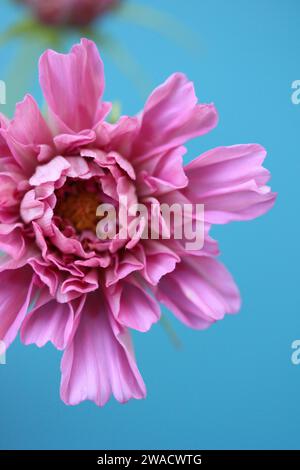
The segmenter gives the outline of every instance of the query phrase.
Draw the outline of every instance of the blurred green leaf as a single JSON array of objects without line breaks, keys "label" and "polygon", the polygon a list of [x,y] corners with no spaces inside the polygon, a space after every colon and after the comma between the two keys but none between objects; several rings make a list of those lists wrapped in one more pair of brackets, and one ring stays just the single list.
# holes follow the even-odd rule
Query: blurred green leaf
[{"label": "blurred green leaf", "polygon": [[162,314],[160,319],[160,323],[170,340],[174,347],[178,350],[182,348],[182,342],[173,328],[171,323],[170,322],[164,314]]},{"label": "blurred green leaf", "polygon": [[182,47],[189,51],[193,55],[199,51],[199,39],[195,33],[194,33],[171,15],[147,5],[128,2],[129,3],[124,2],[118,10],[117,13],[119,17],[146,28],[151,29],[167,37]]},{"label": "blurred green leaf", "polygon": [[39,42],[24,41],[19,49],[16,56],[9,66],[3,78],[6,84],[6,104],[1,106],[1,111],[9,117],[13,116],[16,103],[23,99],[24,95],[32,89],[38,74],[38,65],[37,60],[44,48]]},{"label": "blurred green leaf", "polygon": [[26,18],[21,21],[11,26],[5,31],[0,35],[0,46],[4,45],[8,42],[15,39],[21,38],[27,40],[37,40],[41,41],[46,45],[50,44],[57,45],[60,41],[60,37],[62,34],[62,29],[58,28],[48,27],[31,18]]},{"label": "blurred green leaf", "polygon": [[108,119],[108,121],[112,124],[116,123],[119,119],[121,115],[121,104],[119,101],[115,101],[114,103],[113,101],[112,109]]}]

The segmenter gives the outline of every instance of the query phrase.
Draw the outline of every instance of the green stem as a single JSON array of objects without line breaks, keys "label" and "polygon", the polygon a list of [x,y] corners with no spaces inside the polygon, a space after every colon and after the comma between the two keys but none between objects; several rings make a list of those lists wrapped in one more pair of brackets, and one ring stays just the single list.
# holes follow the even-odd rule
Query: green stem
[{"label": "green stem", "polygon": [[180,349],[182,348],[182,343],[180,339],[169,321],[163,313],[161,316],[160,323],[163,328],[171,341],[171,342],[175,348],[179,350]]}]

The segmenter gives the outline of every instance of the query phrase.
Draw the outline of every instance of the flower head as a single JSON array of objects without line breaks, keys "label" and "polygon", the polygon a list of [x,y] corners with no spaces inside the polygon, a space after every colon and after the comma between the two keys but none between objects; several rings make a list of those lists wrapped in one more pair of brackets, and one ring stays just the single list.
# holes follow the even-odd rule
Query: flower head
[{"label": "flower head", "polygon": [[60,25],[67,25],[80,26],[88,24],[98,17],[113,9],[119,4],[121,0],[39,0],[21,0],[29,6],[37,17],[43,22],[47,24]]},{"label": "flower head", "polygon": [[[275,196],[266,185],[270,174],[261,166],[267,152],[259,145],[255,144],[220,147],[201,155],[185,167],[182,163],[185,141],[209,132],[217,124],[217,114],[213,104],[198,104],[193,85],[184,75],[176,73],[152,93],[141,113],[134,117],[123,116],[113,125],[105,119],[112,106],[103,101],[104,83],[103,65],[93,42],[84,39],[66,55],[49,50],[40,59],[40,82],[49,110],[48,120],[44,119],[32,97],[28,96],[17,106],[14,119],[10,121],[2,116],[0,134],[1,169],[0,176],[0,247],[6,254],[1,258],[0,289],[0,337],[8,347],[20,329],[23,343],[42,346],[49,341],[57,348],[63,350],[61,396],[67,404],[76,404],[87,398],[103,406],[112,394],[121,402],[145,396],[145,386],[136,365],[128,329],[147,331],[160,317],[159,301],[167,305],[180,320],[192,328],[207,328],[226,314],[238,312],[240,305],[239,292],[230,274],[217,259],[218,246],[209,236],[210,224],[252,219],[272,208]],[[103,238],[105,211],[97,211],[100,205],[118,210],[123,207],[125,198],[130,207],[140,203],[150,210],[153,204],[204,204],[204,246],[196,250],[189,249],[184,238],[168,237],[144,237],[147,216],[140,217],[135,231],[124,230],[123,220],[119,219],[112,237]],[[168,225],[160,211],[158,217],[159,227]],[[127,221],[130,228],[137,218],[131,214]],[[34,299],[34,307],[27,313]]]}]

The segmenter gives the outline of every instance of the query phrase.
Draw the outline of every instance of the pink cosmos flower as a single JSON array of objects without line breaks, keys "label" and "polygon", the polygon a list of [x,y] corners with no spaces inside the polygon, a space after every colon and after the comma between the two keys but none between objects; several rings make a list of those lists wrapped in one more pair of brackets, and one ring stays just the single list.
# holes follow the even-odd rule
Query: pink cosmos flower
[{"label": "pink cosmos flower", "polygon": [[88,24],[97,17],[102,15],[116,7],[120,2],[122,0],[43,0],[21,0],[29,6],[37,17],[44,23],[58,25],[58,24],[77,25],[79,26]]},{"label": "pink cosmos flower", "polygon": [[[248,220],[263,214],[273,206],[275,196],[266,185],[270,174],[261,166],[267,152],[259,145],[255,144],[220,147],[205,153],[183,168],[184,142],[209,132],[217,123],[217,114],[213,104],[198,104],[192,83],[182,74],[176,73],[150,95],[143,111],[136,117],[122,116],[115,125],[104,120],[112,106],[102,100],[104,89],[103,66],[94,42],[84,39],[65,56],[49,50],[40,58],[40,83],[49,108],[48,123],[42,116],[34,99],[28,95],[17,106],[14,119],[10,121],[2,116],[0,134],[1,167],[0,180],[0,247],[6,254],[1,257],[0,290],[0,337],[8,347],[20,330],[23,343],[41,346],[50,341],[60,350],[64,350],[61,366],[61,396],[65,403],[74,405],[88,398],[103,406],[112,393],[119,402],[145,397],[145,386],[136,364],[128,329],[146,332],[160,317],[159,300],[169,307],[180,320],[192,328],[207,328],[226,314],[238,312],[240,305],[240,296],[232,277],[217,259],[218,247],[208,234],[211,224],[221,224],[236,220]],[[124,239],[117,236],[105,242],[95,236],[96,208],[102,202],[112,202],[116,207],[124,194],[133,202],[139,201],[147,205],[154,201],[167,203],[202,202],[205,206],[206,239],[202,250],[188,251],[182,240]],[[34,300],[34,307],[27,313]]]}]

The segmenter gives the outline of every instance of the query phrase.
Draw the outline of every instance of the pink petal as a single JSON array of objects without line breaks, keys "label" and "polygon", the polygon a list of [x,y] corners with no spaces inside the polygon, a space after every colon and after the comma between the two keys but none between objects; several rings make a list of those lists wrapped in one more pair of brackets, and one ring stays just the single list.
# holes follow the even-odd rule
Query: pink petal
[{"label": "pink petal", "polygon": [[131,154],[132,150],[133,143],[137,134],[139,130],[139,121],[137,117],[122,116],[115,124],[112,124],[105,122],[103,124],[99,129],[99,138],[102,138],[103,130],[105,129],[109,136],[109,141],[113,149],[125,158],[129,158]]},{"label": "pink petal", "polygon": [[74,149],[79,148],[77,147],[88,145],[94,142],[96,138],[96,133],[92,130],[85,130],[75,134],[60,134],[54,138],[54,142],[57,150],[59,154],[62,153],[70,152]]},{"label": "pink petal", "polygon": [[132,398],[140,399],[145,397],[146,392],[144,383],[136,365],[129,335],[125,330],[117,325],[99,292],[88,295],[86,303],[82,312],[79,325],[72,341],[65,351],[61,366],[62,373],[61,392],[61,397],[66,404],[75,405],[84,400],[92,400],[99,406],[103,406],[113,394],[118,401],[123,403]]},{"label": "pink petal", "polygon": [[42,217],[44,213],[45,208],[44,203],[36,198],[36,194],[34,190],[31,190],[26,193],[21,203],[20,208],[20,214],[22,218],[25,223],[29,223],[33,221]]},{"label": "pink petal", "polygon": [[124,281],[118,285],[115,289],[108,290],[107,295],[107,299],[112,309],[112,311],[117,321],[126,327],[134,329],[142,332],[146,332],[151,328],[152,324],[157,322],[160,317],[160,309],[158,303],[146,292],[144,288],[132,280],[130,282]]},{"label": "pink petal", "polygon": [[37,157],[39,153],[39,149],[41,145],[52,145],[52,137],[49,129],[35,101],[30,95],[26,95],[23,101],[17,104],[15,115],[14,119],[8,124],[6,128],[1,128],[0,132],[7,143],[16,161],[25,172],[29,175],[32,173],[37,163]]},{"label": "pink petal", "polygon": [[101,106],[100,101],[102,97],[104,89],[104,78],[103,65],[96,46],[93,42],[86,39],[82,39],[81,43],[74,46],[69,54],[60,54],[50,50],[46,51],[40,59],[40,81],[45,97],[50,109],[58,131],[64,133],[80,132],[85,129],[92,129],[97,122],[98,116],[101,111]]},{"label": "pink petal", "polygon": [[97,270],[91,270],[82,278],[70,276],[65,280],[61,283],[57,292],[57,300],[62,303],[69,302],[74,299],[81,298],[83,294],[98,290],[99,286],[99,276]]},{"label": "pink petal", "polygon": [[183,168],[183,156],[186,152],[185,147],[179,147],[169,151],[142,161],[139,165],[138,161],[137,163],[139,174],[139,196],[147,196],[151,195],[156,196],[171,192],[177,189],[186,187],[188,183],[188,179]]},{"label": "pink petal", "polygon": [[13,258],[16,259],[23,255],[26,246],[23,232],[22,228],[22,224],[18,223],[13,224],[0,224],[0,249]]},{"label": "pink petal", "polygon": [[152,285],[157,285],[162,277],[171,272],[175,269],[176,265],[180,260],[179,256],[172,249],[168,248],[167,243],[162,243],[158,241],[147,240],[142,247],[140,244],[135,247],[134,253],[137,258],[144,266],[144,267],[141,273],[147,282]]},{"label": "pink petal", "polygon": [[141,117],[141,128],[139,133],[134,151],[135,158],[145,158],[171,149],[180,146],[192,138],[205,134],[217,125],[217,114],[213,105],[198,105],[193,85],[183,74],[177,73],[170,77],[167,81],[155,90],[149,98],[145,106],[144,112]]},{"label": "pink petal", "polygon": [[21,180],[23,179],[19,173],[11,171],[5,172],[0,172],[0,205],[2,212],[7,208],[15,207],[19,202],[17,191],[17,187]]},{"label": "pink petal", "polygon": [[223,318],[226,313],[236,313],[240,307],[240,298],[238,290],[231,275],[222,264],[213,258],[204,256],[197,258],[190,256],[186,256],[182,262],[176,266],[176,270],[162,278],[158,286],[156,293],[156,297],[170,309],[177,317],[180,320],[191,328],[201,329],[209,327],[212,323]]},{"label": "pink petal", "polygon": [[10,269],[12,270],[21,268],[33,258],[37,256],[38,250],[34,242],[25,239],[23,231],[22,224],[16,223],[18,224],[0,224],[0,249],[4,251],[0,257],[0,272]]},{"label": "pink petal", "polygon": [[44,164],[37,167],[36,171],[29,181],[32,186],[38,186],[44,183],[53,182],[57,181],[71,166],[67,160],[61,156],[57,156],[48,163]]},{"label": "pink petal", "polygon": [[13,342],[24,319],[30,304],[31,300],[34,296],[34,290],[32,278],[33,274],[30,268],[25,267],[21,269],[5,271],[0,274],[0,340],[4,341],[7,347]]},{"label": "pink petal", "polygon": [[105,272],[106,282],[106,286],[108,287],[127,277],[133,272],[142,270],[144,265],[142,260],[137,258],[132,252],[127,250],[121,259],[115,257],[115,264],[107,268]]},{"label": "pink petal", "polygon": [[75,316],[72,304],[68,303],[62,304],[53,299],[48,290],[45,289],[41,294],[36,305],[24,320],[21,331],[21,339],[24,344],[35,344],[39,347],[43,346],[49,341],[53,343],[56,348],[61,350],[65,348],[71,333]]},{"label": "pink petal", "polygon": [[182,192],[192,201],[204,204],[206,220],[210,223],[225,223],[235,220],[248,220],[259,216],[271,209],[277,196],[265,185],[269,179],[269,172],[261,166],[267,153],[264,148],[256,144],[240,145],[228,147],[220,147],[205,153],[189,164],[184,168],[189,179],[189,186]]},{"label": "pink petal", "polygon": [[50,237],[51,241],[62,253],[67,254],[75,254],[82,258],[92,258],[95,253],[93,252],[85,252],[82,244],[78,238],[73,238],[64,235],[54,223],[51,226],[52,233]]}]

